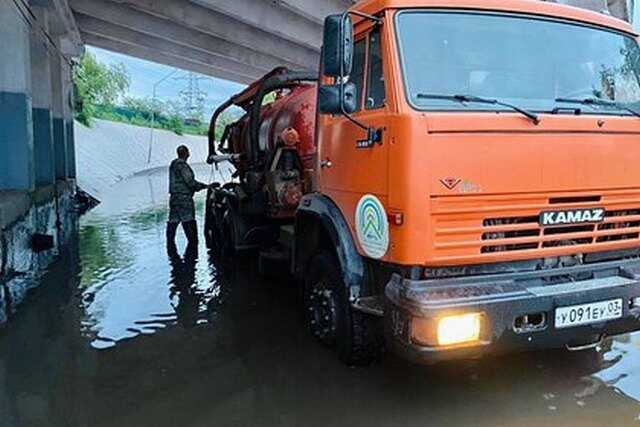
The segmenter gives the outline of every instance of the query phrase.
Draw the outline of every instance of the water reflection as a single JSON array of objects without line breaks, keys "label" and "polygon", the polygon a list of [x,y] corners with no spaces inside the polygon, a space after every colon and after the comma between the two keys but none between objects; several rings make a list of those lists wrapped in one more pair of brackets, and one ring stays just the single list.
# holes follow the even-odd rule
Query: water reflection
[{"label": "water reflection", "polygon": [[[359,370],[343,366],[332,353],[316,343],[303,325],[294,284],[287,280],[259,277],[254,257],[241,257],[224,264],[211,257],[201,241],[197,250],[190,250],[180,232],[176,247],[167,247],[164,237],[166,175],[158,173],[130,179],[105,199],[100,207],[83,218],[76,248],[51,268],[37,291],[8,328],[0,332],[0,426],[210,426],[472,426],[561,426],[640,425],[640,334],[610,339],[600,353],[571,354],[561,351],[529,353],[420,368],[387,354],[381,363]],[[198,214],[201,225],[202,201],[198,201]]]},{"label": "water reflection", "polygon": [[618,337],[614,340],[610,350],[604,356],[604,362],[599,371],[594,374],[594,379],[597,380],[599,385],[612,388],[621,393],[640,402],[640,333]]},{"label": "water reflection", "polygon": [[177,316],[177,320],[178,324],[184,327],[193,327],[201,321],[206,323],[206,317],[201,315],[201,313],[206,313],[207,305],[207,292],[199,289],[197,285],[196,277],[196,273],[198,257],[198,247],[195,245],[188,244],[183,256],[180,256],[175,242],[168,242],[167,247],[167,252],[171,265],[170,296],[171,301]]},{"label": "water reflection", "polygon": [[[179,232],[178,245],[164,252],[164,239],[167,216],[166,171],[160,170],[133,177],[115,191],[105,195],[101,204],[84,218],[80,234],[83,296],[83,307],[87,316],[83,321],[83,332],[92,342],[92,346],[97,349],[111,348],[120,342],[133,339],[140,335],[153,334],[177,323],[186,325],[190,322],[196,324],[206,322],[207,316],[199,312],[187,316],[189,304],[194,306],[190,309],[204,310],[217,288],[211,284],[212,277],[207,260],[200,260],[197,255],[199,247],[191,248],[182,258],[178,254],[179,247],[184,247],[184,240]],[[204,201],[201,195],[196,200],[196,207],[199,217],[203,214]],[[207,168],[196,168],[196,173],[207,173]],[[167,281],[171,290],[167,292]]]}]

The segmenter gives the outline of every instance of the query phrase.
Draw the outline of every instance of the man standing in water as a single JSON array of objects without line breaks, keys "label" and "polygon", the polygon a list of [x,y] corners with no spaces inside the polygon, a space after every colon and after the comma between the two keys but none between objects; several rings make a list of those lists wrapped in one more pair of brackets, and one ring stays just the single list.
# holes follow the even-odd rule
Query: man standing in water
[{"label": "man standing in water", "polygon": [[190,152],[186,146],[182,145],[177,148],[178,158],[172,161],[169,171],[169,190],[170,194],[169,205],[170,209],[166,232],[167,236],[167,244],[171,246],[175,246],[175,238],[178,225],[181,223],[188,241],[188,247],[196,248],[198,240],[197,231],[197,226],[195,218],[195,207],[193,197],[196,192],[206,189],[209,186],[195,180],[194,172],[187,162]]}]

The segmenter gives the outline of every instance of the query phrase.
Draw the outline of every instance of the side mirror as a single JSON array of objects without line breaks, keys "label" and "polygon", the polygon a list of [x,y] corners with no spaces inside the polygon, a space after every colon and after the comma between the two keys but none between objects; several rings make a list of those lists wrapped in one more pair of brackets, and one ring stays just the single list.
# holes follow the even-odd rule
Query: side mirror
[{"label": "side mirror", "polygon": [[324,76],[339,78],[347,76],[352,72],[354,44],[354,30],[352,20],[348,14],[334,14],[326,17],[324,25],[323,48],[323,58],[322,56]]},{"label": "side mirror", "polygon": [[[332,85],[323,85],[319,87],[318,100],[318,107],[321,114],[353,114],[357,109],[357,101],[356,97],[357,91],[355,84],[351,82],[348,83]],[[343,112],[342,105],[345,107]]]}]

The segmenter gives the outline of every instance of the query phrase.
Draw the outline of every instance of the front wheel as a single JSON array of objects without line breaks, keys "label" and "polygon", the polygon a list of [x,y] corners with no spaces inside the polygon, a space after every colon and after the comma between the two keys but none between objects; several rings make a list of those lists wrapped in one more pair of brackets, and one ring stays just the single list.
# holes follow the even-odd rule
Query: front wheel
[{"label": "front wheel", "polygon": [[306,275],[303,299],[306,322],[312,334],[320,341],[328,347],[336,349],[341,360],[350,365],[368,365],[380,355],[381,343],[377,335],[376,319],[366,314],[353,310],[349,298],[349,289],[345,285],[339,263],[334,255],[326,251],[322,251],[313,257]]}]

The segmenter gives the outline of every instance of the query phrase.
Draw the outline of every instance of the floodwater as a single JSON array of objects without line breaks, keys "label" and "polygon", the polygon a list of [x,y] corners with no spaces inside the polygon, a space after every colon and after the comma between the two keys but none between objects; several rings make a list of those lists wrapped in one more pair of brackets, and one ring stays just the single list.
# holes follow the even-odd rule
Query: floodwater
[{"label": "floodwater", "polygon": [[[312,339],[302,324],[293,282],[260,278],[254,257],[248,256],[223,264],[209,257],[201,241],[199,257],[169,257],[165,248],[164,229],[166,218],[166,172],[162,170],[130,178],[103,196],[103,204],[82,218],[78,238],[60,262],[56,263],[0,335],[0,426],[495,426],[640,426],[640,334],[615,338],[598,354],[571,354],[561,351],[533,353],[443,364],[432,367],[415,366],[390,355],[369,368],[348,368]],[[207,168],[197,168],[201,181],[210,178]],[[184,240],[180,232],[179,248],[184,250]],[[202,214],[202,197],[198,201],[200,219]]]}]

